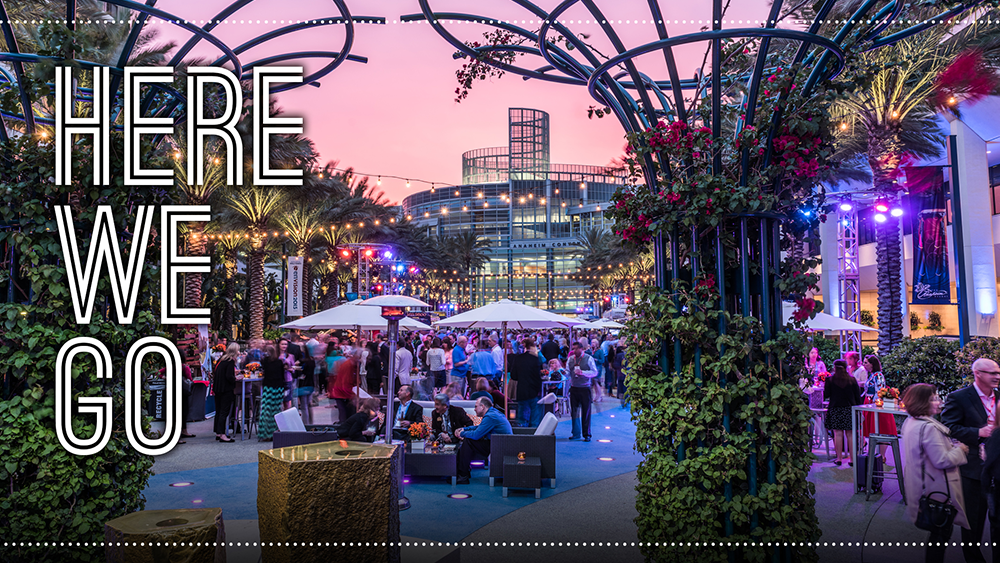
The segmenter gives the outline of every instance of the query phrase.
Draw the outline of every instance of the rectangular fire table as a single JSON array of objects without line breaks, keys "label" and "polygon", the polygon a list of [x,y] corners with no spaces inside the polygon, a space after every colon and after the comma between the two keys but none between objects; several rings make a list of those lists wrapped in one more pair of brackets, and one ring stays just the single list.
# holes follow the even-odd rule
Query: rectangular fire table
[{"label": "rectangular fire table", "polygon": [[404,455],[404,474],[411,476],[431,477],[438,476],[451,478],[452,485],[456,485],[457,479],[457,450],[447,450],[442,449],[437,453],[432,453],[429,449],[412,452],[408,443]]}]

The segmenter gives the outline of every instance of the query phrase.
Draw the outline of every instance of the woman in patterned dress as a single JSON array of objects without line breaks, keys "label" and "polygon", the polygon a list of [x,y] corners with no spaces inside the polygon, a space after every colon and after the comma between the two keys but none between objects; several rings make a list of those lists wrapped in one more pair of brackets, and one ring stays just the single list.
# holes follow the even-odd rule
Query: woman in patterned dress
[{"label": "woman in patterned dress", "polygon": [[279,359],[277,350],[273,345],[269,345],[264,348],[265,356],[261,361],[263,372],[260,418],[258,425],[258,441],[270,441],[277,427],[274,416],[281,412],[282,402],[285,392],[285,364]]},{"label": "woman in patterned dress", "polygon": [[[882,370],[880,359],[874,355],[868,355],[864,361],[864,367],[869,374],[864,391],[866,403],[875,403],[878,391],[887,386]],[[894,416],[889,413],[878,413],[878,434],[896,436],[898,432]],[[866,416],[863,431],[865,438],[874,432],[874,418]],[[880,447],[880,454],[885,463],[887,459],[886,455],[887,445],[883,443]]]}]

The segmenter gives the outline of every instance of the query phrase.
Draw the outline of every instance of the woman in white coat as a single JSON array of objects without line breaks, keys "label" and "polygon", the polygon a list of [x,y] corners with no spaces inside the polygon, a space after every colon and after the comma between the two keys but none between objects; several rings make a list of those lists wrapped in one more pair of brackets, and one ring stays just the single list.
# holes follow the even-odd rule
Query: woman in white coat
[{"label": "woman in white coat", "polygon": [[[970,528],[965,514],[960,474],[957,468],[967,462],[968,446],[951,440],[949,429],[933,418],[941,409],[941,400],[932,384],[913,384],[906,389],[903,400],[907,413],[911,416],[902,425],[901,440],[904,458],[904,469],[905,492],[907,506],[906,515],[916,523],[920,498],[933,492],[939,492],[950,496],[950,503],[958,510],[953,524]],[[925,557],[927,562],[943,562],[946,542],[950,540],[954,525],[948,525],[931,531]],[[943,500],[944,495],[934,495],[935,500]]]}]

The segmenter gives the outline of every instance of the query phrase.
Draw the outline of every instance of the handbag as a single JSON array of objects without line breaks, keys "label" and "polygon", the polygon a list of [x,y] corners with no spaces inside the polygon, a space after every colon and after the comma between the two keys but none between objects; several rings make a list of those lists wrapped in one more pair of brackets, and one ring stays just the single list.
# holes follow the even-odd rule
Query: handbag
[{"label": "handbag", "polygon": [[[932,531],[951,526],[957,514],[957,508],[951,504],[950,485],[945,474],[947,493],[936,491],[926,495],[922,495],[919,500],[917,517],[915,524],[918,528],[928,531]],[[925,463],[922,449],[921,449],[921,470],[922,494],[925,469]],[[920,442],[922,448],[923,442],[923,434],[925,426],[920,429]],[[944,500],[935,499],[934,495],[940,495]]]}]

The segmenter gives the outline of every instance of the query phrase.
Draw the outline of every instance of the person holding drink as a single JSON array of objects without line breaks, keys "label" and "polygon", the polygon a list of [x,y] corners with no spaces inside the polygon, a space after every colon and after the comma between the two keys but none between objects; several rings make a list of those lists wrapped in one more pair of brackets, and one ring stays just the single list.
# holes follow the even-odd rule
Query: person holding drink
[{"label": "person holding drink", "polygon": [[591,387],[592,381],[597,375],[597,369],[592,357],[584,353],[583,345],[579,342],[573,342],[572,351],[567,363],[567,369],[570,375],[570,408],[572,423],[572,434],[569,440],[577,440],[582,437],[585,442],[591,442]]}]

